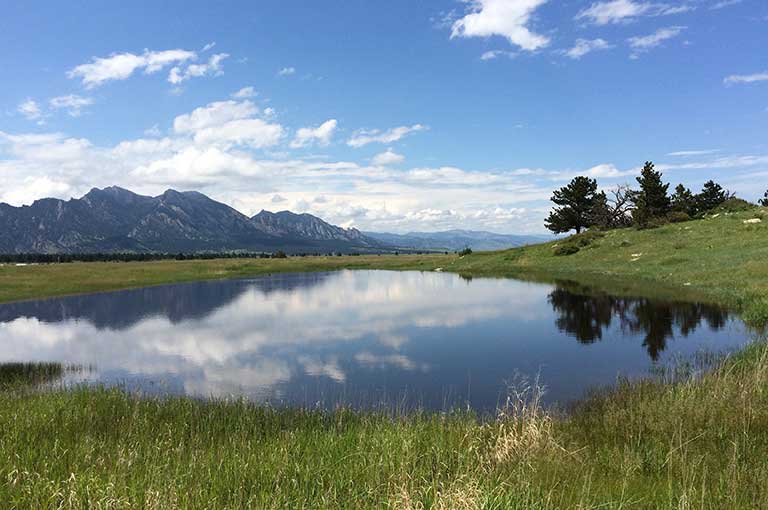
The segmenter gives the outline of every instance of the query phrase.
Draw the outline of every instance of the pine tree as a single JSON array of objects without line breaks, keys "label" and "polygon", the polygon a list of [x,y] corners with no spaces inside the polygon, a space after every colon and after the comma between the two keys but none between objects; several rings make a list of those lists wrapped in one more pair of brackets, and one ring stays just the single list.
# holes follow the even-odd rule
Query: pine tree
[{"label": "pine tree", "polygon": [[661,172],[654,170],[654,164],[650,161],[646,162],[640,175],[637,180],[640,185],[640,190],[636,192],[634,197],[636,208],[634,212],[635,221],[640,225],[645,225],[652,219],[666,216],[671,211],[671,203],[668,194],[669,184],[664,184],[661,179],[662,175]]},{"label": "pine tree", "polygon": [[696,196],[696,201],[697,209],[701,212],[705,212],[713,210],[727,200],[728,196],[727,192],[718,184],[711,180],[705,183],[701,192],[701,193]]},{"label": "pine tree", "polygon": [[581,176],[577,176],[568,185],[554,192],[551,200],[560,207],[553,210],[545,222],[547,228],[555,233],[564,233],[574,229],[578,233],[592,225],[591,213],[596,200],[597,184],[596,180]]},{"label": "pine tree", "polygon": [[764,195],[763,199],[759,200],[759,204],[764,207],[768,207],[768,191],[766,191]]},{"label": "pine tree", "polygon": [[692,192],[682,184],[680,184],[675,188],[675,192],[671,198],[671,206],[673,211],[681,212],[687,214],[692,217],[696,214],[696,198]]}]

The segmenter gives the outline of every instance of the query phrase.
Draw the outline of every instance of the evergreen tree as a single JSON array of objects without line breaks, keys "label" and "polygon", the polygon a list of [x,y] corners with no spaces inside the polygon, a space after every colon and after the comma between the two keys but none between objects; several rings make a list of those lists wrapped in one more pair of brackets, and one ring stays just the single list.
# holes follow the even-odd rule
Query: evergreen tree
[{"label": "evergreen tree", "polygon": [[664,184],[661,179],[662,175],[661,172],[654,170],[654,164],[650,161],[646,162],[640,176],[636,179],[640,185],[640,190],[635,193],[634,197],[636,208],[634,212],[635,222],[641,225],[646,225],[650,219],[667,216],[671,209],[671,203],[668,194],[669,184]]},{"label": "evergreen tree", "polygon": [[701,192],[701,193],[696,196],[697,209],[702,212],[705,212],[713,210],[727,200],[728,196],[727,192],[718,184],[711,180],[705,183]]},{"label": "evergreen tree", "polygon": [[613,227],[612,222],[612,212],[606,193],[602,191],[595,195],[593,204],[588,214],[588,219],[590,226],[594,226],[603,229],[608,229]]},{"label": "evergreen tree", "polygon": [[768,191],[766,191],[764,195],[763,199],[759,200],[759,204],[764,207],[768,207]]},{"label": "evergreen tree", "polygon": [[696,198],[692,192],[682,184],[680,184],[675,188],[675,192],[671,198],[671,202],[672,210],[675,211],[685,213],[692,217],[696,214]]},{"label": "evergreen tree", "polygon": [[545,222],[547,228],[555,233],[564,233],[574,229],[578,233],[592,225],[591,213],[596,200],[597,184],[596,180],[581,176],[577,176],[568,185],[554,192],[551,200],[560,207],[553,210]]}]

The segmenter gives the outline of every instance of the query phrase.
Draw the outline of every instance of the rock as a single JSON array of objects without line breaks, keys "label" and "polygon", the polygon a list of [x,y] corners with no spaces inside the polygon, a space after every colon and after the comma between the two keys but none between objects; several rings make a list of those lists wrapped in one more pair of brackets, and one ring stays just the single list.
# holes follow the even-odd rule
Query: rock
[{"label": "rock", "polygon": [[762,222],[763,221],[759,218],[755,218],[751,219],[745,220],[742,222],[745,224],[757,224]]}]

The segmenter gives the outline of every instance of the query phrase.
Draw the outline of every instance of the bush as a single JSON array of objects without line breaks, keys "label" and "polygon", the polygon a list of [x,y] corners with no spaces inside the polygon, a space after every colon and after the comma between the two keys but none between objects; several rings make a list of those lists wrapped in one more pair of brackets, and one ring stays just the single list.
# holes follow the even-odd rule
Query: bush
[{"label": "bush", "polygon": [[463,256],[471,255],[473,252],[471,248],[469,247],[467,247],[462,250],[458,252],[458,255]]},{"label": "bush", "polygon": [[574,254],[580,251],[579,247],[573,244],[562,244],[555,247],[554,254],[556,256],[566,256]]},{"label": "bush", "polygon": [[673,211],[667,215],[667,221],[670,223],[677,223],[684,222],[692,220],[691,219],[690,215],[684,212],[680,211]]},{"label": "bush", "polygon": [[287,258],[287,254],[283,251],[278,251],[272,255],[272,258],[279,259],[283,259]]},{"label": "bush", "polygon": [[557,256],[567,256],[578,252],[581,248],[585,248],[593,244],[597,240],[605,236],[603,232],[595,230],[590,230],[585,232],[573,235],[566,239],[555,247],[554,254]]},{"label": "bush", "polygon": [[738,198],[730,198],[718,206],[716,210],[726,212],[739,212],[753,209],[757,207],[756,205],[749,202],[745,200]]},{"label": "bush", "polygon": [[653,217],[649,219],[643,223],[637,225],[637,230],[654,229],[660,227],[669,223],[670,221],[667,216],[662,217]]}]

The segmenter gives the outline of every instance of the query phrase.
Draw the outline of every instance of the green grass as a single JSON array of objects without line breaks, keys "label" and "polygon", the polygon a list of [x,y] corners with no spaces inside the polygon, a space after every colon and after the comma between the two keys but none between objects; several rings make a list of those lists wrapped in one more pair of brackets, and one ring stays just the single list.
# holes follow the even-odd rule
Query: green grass
[{"label": "green grass", "polygon": [[768,504],[768,347],[759,343],[699,378],[622,383],[617,389],[591,396],[566,416],[544,412],[529,393],[512,399],[494,420],[480,420],[468,412],[396,415],[339,410],[329,413],[307,410],[275,410],[238,401],[203,402],[185,398],[139,399],[117,390],[95,389],[43,392],[20,389],[0,393],[0,508],[273,508],[526,509],[767,508]]},{"label": "green grass", "polygon": [[[186,398],[142,399],[114,389],[39,389],[61,373],[54,367],[14,366],[0,373],[0,508],[262,508],[535,509],[768,508],[768,343],[758,342],[703,373],[685,365],[674,373],[643,381],[619,383],[618,387],[588,396],[567,412],[541,409],[534,392],[514,395],[496,418],[483,420],[467,412],[393,414],[339,410],[332,412],[264,408],[241,401],[205,402]],[[701,298],[736,308],[755,323],[768,319],[768,224],[744,224],[744,220],[766,215],[759,209],[647,230],[622,230],[507,251],[466,255],[331,257],[262,261],[199,261],[110,264],[106,263],[0,268],[0,300],[10,300],[201,279],[247,276],[282,271],[332,270],[341,268],[446,270],[472,276],[512,276],[548,280],[571,280],[621,293]],[[577,243],[580,250],[570,255],[555,255],[561,243]]]}]

